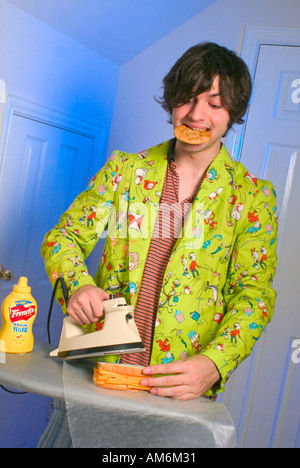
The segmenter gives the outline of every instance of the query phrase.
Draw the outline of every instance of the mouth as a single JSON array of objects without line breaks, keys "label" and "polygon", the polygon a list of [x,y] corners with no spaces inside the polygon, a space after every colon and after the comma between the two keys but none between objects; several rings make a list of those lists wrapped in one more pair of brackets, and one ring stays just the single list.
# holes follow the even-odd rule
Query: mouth
[{"label": "mouth", "polygon": [[193,126],[186,124],[182,124],[185,126],[188,128],[189,128],[194,131],[198,131],[202,132],[205,131],[209,132],[211,130],[207,127],[191,127]]}]

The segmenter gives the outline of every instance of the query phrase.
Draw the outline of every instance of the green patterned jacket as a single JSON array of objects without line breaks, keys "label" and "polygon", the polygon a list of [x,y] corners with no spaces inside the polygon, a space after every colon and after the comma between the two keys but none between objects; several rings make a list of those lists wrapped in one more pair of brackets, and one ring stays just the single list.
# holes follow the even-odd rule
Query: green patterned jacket
[{"label": "green patterned jacket", "polygon": [[[253,177],[241,163],[233,161],[223,145],[220,152],[208,169],[183,230],[175,245],[166,270],[158,308],[151,359],[151,364],[166,363],[191,356],[197,353],[203,353],[215,362],[222,376],[220,384],[209,391],[208,395],[224,390],[225,382],[238,365],[251,353],[253,346],[272,317],[276,295],[272,283],[276,268],[277,215],[275,191],[271,183]],[[70,294],[81,286],[87,284],[95,284],[108,291],[121,293],[135,306],[138,295],[152,232],[159,207],[167,165],[170,140],[140,153],[130,154],[115,150],[106,164],[94,177],[85,191],[79,195],[60,220],[57,226],[46,235],[41,250],[49,278],[53,284],[58,276],[64,276]],[[98,271],[94,279],[89,275],[85,262],[100,237],[105,237],[105,243]],[[59,290],[56,296],[65,312],[65,305]],[[109,359],[118,360],[118,355]]]}]

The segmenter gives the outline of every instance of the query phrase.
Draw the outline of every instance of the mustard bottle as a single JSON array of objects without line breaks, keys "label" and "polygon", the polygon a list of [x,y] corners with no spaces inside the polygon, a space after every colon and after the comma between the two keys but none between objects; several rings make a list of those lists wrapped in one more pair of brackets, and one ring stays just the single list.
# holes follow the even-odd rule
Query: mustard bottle
[{"label": "mustard bottle", "polygon": [[32,331],[32,326],[37,314],[37,304],[31,293],[31,287],[28,286],[28,281],[26,277],[20,277],[18,284],[13,286],[13,290],[2,303],[1,311],[2,319],[2,326],[0,332],[0,351],[7,353],[28,353],[32,351],[34,342],[34,339]]}]

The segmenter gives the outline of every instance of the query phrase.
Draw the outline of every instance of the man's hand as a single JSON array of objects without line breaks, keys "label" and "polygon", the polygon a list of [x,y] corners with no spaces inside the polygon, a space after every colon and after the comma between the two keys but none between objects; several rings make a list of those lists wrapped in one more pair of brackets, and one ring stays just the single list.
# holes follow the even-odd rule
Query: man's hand
[{"label": "man's hand", "polygon": [[[185,400],[197,398],[206,392],[220,380],[220,375],[218,370],[214,363],[210,359],[203,355],[197,355],[186,359],[167,364],[155,365],[146,367],[143,371],[145,377],[141,382],[142,385],[151,386],[150,393],[161,396],[167,396],[176,399]],[[160,377],[149,377],[147,376],[162,374],[164,375]]]},{"label": "man's hand", "polygon": [[81,325],[94,323],[98,321],[104,317],[104,312],[103,301],[108,300],[109,298],[109,294],[103,290],[93,285],[84,285],[74,292],[70,298],[67,307],[67,314],[72,317],[75,321]]}]

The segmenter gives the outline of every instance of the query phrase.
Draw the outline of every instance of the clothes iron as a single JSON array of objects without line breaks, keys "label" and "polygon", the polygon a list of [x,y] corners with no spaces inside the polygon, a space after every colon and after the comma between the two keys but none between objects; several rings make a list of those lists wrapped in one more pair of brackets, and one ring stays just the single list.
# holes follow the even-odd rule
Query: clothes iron
[{"label": "clothes iron", "polygon": [[59,356],[66,360],[115,354],[122,354],[140,352],[146,351],[139,335],[138,330],[134,321],[134,308],[126,303],[125,299],[121,297],[116,297],[103,302],[105,314],[104,324],[101,330],[89,333],[85,332],[84,328],[70,317],[64,318],[62,331],[58,348],[50,353],[50,356]]}]

